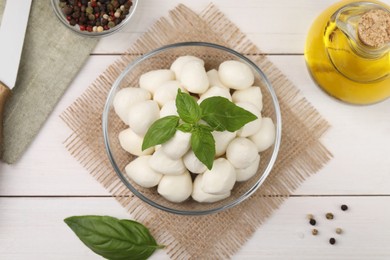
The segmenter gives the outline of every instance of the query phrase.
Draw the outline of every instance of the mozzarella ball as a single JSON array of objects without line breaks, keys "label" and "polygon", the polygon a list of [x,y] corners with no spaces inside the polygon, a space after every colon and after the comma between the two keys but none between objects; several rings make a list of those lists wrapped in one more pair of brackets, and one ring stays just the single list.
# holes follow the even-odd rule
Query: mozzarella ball
[{"label": "mozzarella ball", "polygon": [[209,71],[208,70],[207,74],[210,86],[217,86],[223,88],[229,89],[228,87],[223,84],[220,80],[218,72],[216,69],[213,69]]},{"label": "mozzarella ball", "polygon": [[219,77],[222,83],[230,88],[235,89],[244,89],[248,88],[253,85],[254,81],[254,75],[250,67],[245,63],[233,60],[229,60],[224,62],[220,64],[218,72],[219,72]]},{"label": "mozzarella ball", "polygon": [[134,104],[138,102],[145,101],[151,99],[151,95],[150,92],[144,89],[139,88],[127,87],[129,88],[124,88],[118,91],[115,96],[113,102],[114,109],[116,113],[124,123],[128,125],[128,112],[130,107]]},{"label": "mozzarella ball", "polygon": [[146,188],[150,188],[155,186],[158,185],[163,175],[155,171],[149,167],[148,160],[152,156],[148,155],[146,156],[141,156],[137,158],[128,164],[125,168],[126,174],[136,183],[141,186]]},{"label": "mozzarella ball", "polygon": [[206,170],[204,174],[203,173],[203,178],[201,187],[204,192],[212,194],[222,195],[227,193],[231,191],[236,181],[236,175],[235,170],[233,166],[229,161],[224,158],[219,158],[214,161],[213,166],[211,170]]},{"label": "mozzarella ball", "polygon": [[181,131],[177,130],[172,138],[163,144],[162,145],[162,149],[166,155],[175,160],[180,159],[190,149],[190,145],[191,133],[185,133]]},{"label": "mozzarella ball", "polygon": [[275,140],[276,133],[275,126],[271,118],[265,117],[262,120],[261,127],[258,132],[248,138],[256,145],[256,146],[259,152],[261,152],[267,149],[274,144]]},{"label": "mozzarella ball", "polygon": [[186,56],[182,56],[176,59],[172,64],[170,68],[175,74],[177,80],[180,80],[181,78],[181,74],[183,66],[187,63],[191,61],[195,61],[200,63],[203,67],[204,65],[204,61],[197,57],[188,55]]},{"label": "mozzarella ball", "polygon": [[218,96],[226,98],[230,101],[232,101],[232,98],[230,94],[229,89],[225,88],[223,88],[216,86],[212,86],[214,87],[209,88],[206,92],[201,95],[200,94],[200,98],[198,101],[199,104],[206,98]]},{"label": "mozzarella ball", "polygon": [[160,111],[160,118],[161,118],[172,115],[178,116],[177,107],[176,108],[175,100],[171,100],[171,101],[166,102],[162,107]]},{"label": "mozzarella ball", "polygon": [[224,199],[230,196],[231,192],[229,191],[225,193],[220,195],[212,194],[207,193],[202,190],[203,174],[199,174],[195,179],[193,185],[193,190],[191,195],[194,200],[200,202],[207,203],[211,203],[219,201]]},{"label": "mozzarella ball", "polygon": [[162,83],[162,85],[158,87],[154,94],[153,98],[159,105],[161,107],[166,103],[171,100],[175,100],[178,92],[178,89],[182,89],[180,90],[185,91],[180,82],[178,81],[169,81]]},{"label": "mozzarella ball", "polygon": [[243,137],[247,137],[252,135],[258,132],[261,126],[262,120],[261,113],[256,106],[250,103],[246,102],[238,102],[240,103],[236,103],[236,105],[250,112],[256,116],[257,116],[257,119],[246,124],[243,127],[237,131],[237,136]]},{"label": "mozzarella ball", "polygon": [[176,160],[172,159],[164,153],[163,149],[159,149],[153,153],[149,160],[149,166],[154,170],[163,174],[170,175],[178,175],[183,174],[186,170],[186,169],[182,160],[183,159],[180,159]]},{"label": "mozzarella ball", "polygon": [[236,168],[245,168],[249,167],[251,163],[253,163],[256,159],[258,155],[258,151],[256,146],[253,142],[246,138],[239,137],[231,141],[227,148],[226,153],[226,157],[229,162]]},{"label": "mozzarella ball", "polygon": [[147,72],[140,76],[139,82],[140,88],[146,89],[147,90],[153,94],[154,94],[158,87],[163,83],[167,81],[173,80],[175,79],[175,75],[173,71],[166,69],[163,69],[159,70],[155,70]]},{"label": "mozzarella ball", "polygon": [[205,69],[203,65],[197,61],[189,61],[183,65],[183,67],[181,71],[181,82],[185,89],[192,93],[201,94],[205,92],[208,88],[209,87],[209,83],[207,75]]},{"label": "mozzarella ball", "polygon": [[119,134],[119,141],[122,148],[126,151],[132,154],[137,156],[148,155],[152,154],[154,152],[154,148],[152,147],[149,148],[142,151],[142,148],[143,138],[139,136],[135,133],[129,128],[128,129],[122,130]]},{"label": "mozzarella ball", "polygon": [[247,167],[245,168],[236,168],[236,176],[237,182],[247,181],[248,180],[256,174],[259,166],[260,160],[260,155],[257,155],[256,159]]},{"label": "mozzarella ball", "polygon": [[176,176],[168,175],[164,175],[160,181],[157,189],[158,193],[168,200],[172,202],[176,202],[177,203],[182,202],[189,198],[192,192],[192,186],[193,186],[191,177],[188,171]]},{"label": "mozzarella ball", "polygon": [[215,142],[215,146],[216,152],[215,156],[218,157],[226,153],[226,150],[229,144],[236,136],[236,132],[223,131],[221,132],[217,131],[213,131],[212,134],[214,138]]},{"label": "mozzarella ball", "polygon": [[244,102],[248,102],[254,105],[258,108],[259,111],[262,111],[263,106],[262,99],[262,95],[260,87],[254,86],[249,88],[241,90],[237,90],[233,93],[232,98],[233,102],[235,103]]},{"label": "mozzarella ball", "polygon": [[196,156],[192,150],[189,150],[183,157],[183,161],[186,168],[191,172],[197,174],[204,173],[207,169],[207,168]]},{"label": "mozzarella ball", "polygon": [[160,113],[159,108],[157,102],[150,100],[147,101],[139,102],[130,107],[128,115],[128,119],[129,125],[135,133],[141,136],[145,135],[149,128],[156,120],[160,118]]}]

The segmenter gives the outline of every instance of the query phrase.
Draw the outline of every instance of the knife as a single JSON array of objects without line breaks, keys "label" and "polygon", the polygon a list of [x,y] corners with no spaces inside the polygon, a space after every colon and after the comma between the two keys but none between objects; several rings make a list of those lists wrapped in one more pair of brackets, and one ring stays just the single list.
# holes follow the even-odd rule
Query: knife
[{"label": "knife", "polygon": [[2,152],[3,130],[3,116],[5,104],[11,93],[12,88],[15,86],[23,45],[28,19],[32,0],[7,0],[0,27],[0,153]]}]

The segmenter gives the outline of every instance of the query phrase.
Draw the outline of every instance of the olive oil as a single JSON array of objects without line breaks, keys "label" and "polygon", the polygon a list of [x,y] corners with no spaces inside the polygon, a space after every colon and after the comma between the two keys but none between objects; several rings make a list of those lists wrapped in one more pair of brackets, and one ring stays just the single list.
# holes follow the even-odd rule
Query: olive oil
[{"label": "olive oil", "polygon": [[[313,78],[320,87],[333,97],[349,103],[358,104],[368,104],[375,103],[390,97],[390,53],[388,49],[383,51],[363,46],[363,51],[360,44],[338,27],[334,19],[335,15],[341,8],[347,4],[359,1],[343,1],[330,7],[321,14],[314,22],[308,34],[305,49],[305,57],[308,68]],[[389,6],[381,5],[389,10]]]}]

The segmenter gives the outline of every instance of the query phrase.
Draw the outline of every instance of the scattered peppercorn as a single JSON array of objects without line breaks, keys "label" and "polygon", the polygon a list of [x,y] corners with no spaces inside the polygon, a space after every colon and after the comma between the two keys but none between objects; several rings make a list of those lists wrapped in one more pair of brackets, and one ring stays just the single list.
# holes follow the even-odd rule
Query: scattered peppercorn
[{"label": "scattered peppercorn", "polygon": [[341,204],[341,208],[344,212],[345,211],[348,209],[348,206],[344,204],[342,206]]},{"label": "scattered peppercorn", "polygon": [[313,219],[310,219],[309,223],[314,226],[315,224],[316,226],[316,220],[312,218]]},{"label": "scattered peppercorn", "polygon": [[343,232],[341,228],[336,228],[336,232],[337,234],[341,234]]},{"label": "scattered peppercorn", "polygon": [[337,242],[336,241],[335,238],[330,238],[329,241],[330,244],[333,245]]},{"label": "scattered peppercorn", "polygon": [[105,30],[108,30],[116,26],[124,20],[133,4],[131,0],[83,0],[79,1],[69,0],[60,0],[59,6],[66,17],[71,26],[79,25],[81,31],[97,32],[101,32]]},{"label": "scattered peppercorn", "polygon": [[316,229],[312,229],[312,235],[314,235],[314,236],[318,234],[318,230]]},{"label": "scattered peppercorn", "polygon": [[327,213],[326,216],[326,218],[330,220],[334,218],[334,215],[331,213]]}]

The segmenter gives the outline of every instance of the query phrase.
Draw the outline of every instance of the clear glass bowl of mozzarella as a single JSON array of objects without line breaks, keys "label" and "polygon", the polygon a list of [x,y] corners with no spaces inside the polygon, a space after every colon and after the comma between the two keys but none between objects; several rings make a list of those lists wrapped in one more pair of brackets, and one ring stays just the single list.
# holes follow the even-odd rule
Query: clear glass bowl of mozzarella
[{"label": "clear glass bowl of mozzarella", "polygon": [[[185,215],[201,215],[213,213],[233,207],[251,196],[262,184],[270,173],[276,160],[281,140],[281,114],[276,94],[264,73],[250,60],[239,53],[223,46],[201,42],[185,42],[162,47],[142,56],[127,66],[114,83],[107,99],[103,114],[103,133],[107,153],[113,167],[119,177],[132,193],[145,202],[159,209],[173,213]],[[159,145],[142,150],[142,144],[146,133],[152,124],[161,118],[178,114],[175,102],[178,89],[193,96],[198,104],[209,97],[221,96],[257,116],[257,119],[245,125],[236,132],[216,131],[212,132],[215,143],[215,158],[212,168],[208,169],[196,156],[191,147],[189,134],[178,130],[170,140]]]}]

